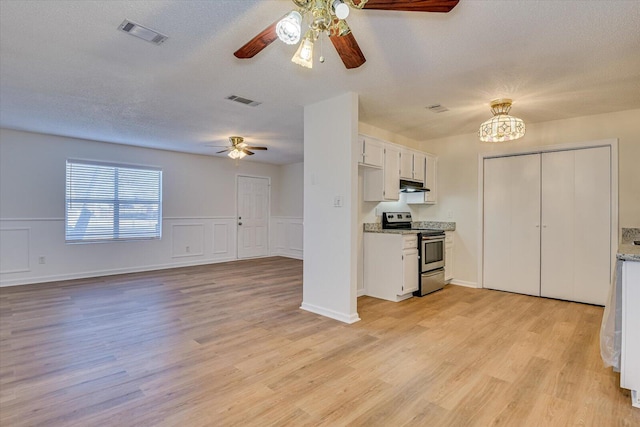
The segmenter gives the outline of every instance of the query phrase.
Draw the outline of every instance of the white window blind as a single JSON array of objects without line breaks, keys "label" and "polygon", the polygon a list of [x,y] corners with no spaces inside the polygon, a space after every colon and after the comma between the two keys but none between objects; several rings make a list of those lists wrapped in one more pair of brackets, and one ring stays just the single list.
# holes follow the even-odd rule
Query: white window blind
[{"label": "white window blind", "polygon": [[162,203],[162,170],[155,168],[147,168],[113,164],[68,160],[66,166],[66,225],[65,236],[66,242],[83,242],[117,240],[156,239],[161,237]]}]

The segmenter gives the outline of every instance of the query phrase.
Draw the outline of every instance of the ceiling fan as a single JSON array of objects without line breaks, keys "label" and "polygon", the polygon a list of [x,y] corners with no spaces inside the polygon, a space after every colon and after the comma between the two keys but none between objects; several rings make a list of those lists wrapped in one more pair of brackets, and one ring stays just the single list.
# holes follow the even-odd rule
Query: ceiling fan
[{"label": "ceiling fan", "polygon": [[259,146],[249,146],[244,142],[244,138],[240,136],[230,136],[229,139],[230,145],[218,146],[210,145],[208,146],[215,147],[226,147],[225,149],[217,152],[217,154],[228,152],[228,156],[234,159],[241,159],[248,155],[254,155],[255,153],[249,150],[267,150],[267,147]]},{"label": "ceiling fan", "polygon": [[[446,13],[450,11],[458,4],[459,0],[292,0],[298,9],[287,13],[284,17],[270,25],[234,53],[237,58],[246,59],[253,57],[278,38],[288,44],[295,44],[300,41],[302,20],[306,18],[309,22],[309,28],[303,38],[297,51],[291,61],[306,68],[312,68],[313,58],[313,44],[322,33],[326,33],[337,51],[347,69],[357,68],[363,64],[366,60],[357,42],[345,20],[349,14],[350,8],[426,12],[437,12]],[[319,62],[324,62],[322,55]]]}]

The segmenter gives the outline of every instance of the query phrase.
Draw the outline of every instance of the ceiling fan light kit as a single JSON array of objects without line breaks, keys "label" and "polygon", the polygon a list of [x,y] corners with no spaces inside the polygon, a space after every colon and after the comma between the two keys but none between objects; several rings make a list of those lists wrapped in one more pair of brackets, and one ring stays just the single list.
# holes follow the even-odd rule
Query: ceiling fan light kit
[{"label": "ceiling fan light kit", "polygon": [[306,68],[312,68],[313,64],[313,51],[314,45],[315,35],[311,29],[310,29],[305,36],[291,60],[293,62],[297,64]]},{"label": "ceiling fan light kit", "polygon": [[276,33],[279,39],[285,43],[291,45],[298,43],[301,35],[301,31],[302,15],[297,11],[291,11],[280,20],[276,26]]},{"label": "ceiling fan light kit", "polygon": [[481,124],[478,134],[480,141],[485,142],[506,142],[516,140],[523,137],[526,131],[525,124],[523,120],[508,114],[511,108],[512,103],[512,99],[496,99],[490,102],[492,112],[494,116]]},{"label": "ceiling fan light kit", "polygon": [[225,149],[217,152],[216,154],[221,154],[227,152],[227,156],[235,160],[241,159],[249,155],[254,155],[255,153],[249,150],[262,150],[266,151],[268,147],[258,146],[250,146],[245,143],[243,137],[239,136],[232,136],[228,138],[231,145],[220,146],[210,145],[208,146],[215,147],[226,147]]},{"label": "ceiling fan light kit", "polygon": [[391,10],[417,12],[435,12],[446,13],[452,10],[457,4],[459,0],[291,0],[298,9],[288,13],[281,19],[266,28],[234,53],[237,58],[244,59],[251,58],[277,39],[289,44],[299,43],[302,32],[302,21],[306,18],[309,22],[309,27],[294,56],[291,61],[306,68],[312,68],[313,62],[313,45],[317,38],[325,34],[329,37],[347,69],[357,68],[364,64],[366,60],[357,42],[345,20],[349,15],[350,9],[366,9]]}]

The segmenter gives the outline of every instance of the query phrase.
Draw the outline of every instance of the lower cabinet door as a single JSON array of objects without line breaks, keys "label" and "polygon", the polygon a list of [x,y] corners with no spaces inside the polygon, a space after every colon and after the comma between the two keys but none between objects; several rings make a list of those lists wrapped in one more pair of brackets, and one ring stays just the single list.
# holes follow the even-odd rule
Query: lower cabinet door
[{"label": "lower cabinet door", "polygon": [[413,249],[407,249],[403,250],[402,260],[403,264],[403,282],[400,295],[403,295],[412,292],[417,291],[419,286],[419,269],[418,248]]}]

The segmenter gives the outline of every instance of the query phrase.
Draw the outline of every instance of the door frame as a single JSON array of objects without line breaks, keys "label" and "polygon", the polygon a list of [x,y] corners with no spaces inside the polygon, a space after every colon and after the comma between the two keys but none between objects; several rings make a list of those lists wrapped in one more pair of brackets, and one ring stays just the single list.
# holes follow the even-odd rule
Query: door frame
[{"label": "door frame", "polygon": [[611,281],[615,270],[615,263],[619,240],[618,219],[619,212],[618,197],[618,138],[561,144],[517,147],[500,151],[494,151],[482,152],[478,154],[478,221],[477,250],[478,256],[476,288],[484,288],[483,266],[484,256],[484,160],[488,158],[506,157],[530,154],[540,154],[548,152],[562,151],[601,147],[610,147],[611,153],[611,201],[610,212],[611,216],[610,243]]},{"label": "door frame", "polygon": [[239,200],[238,196],[240,188],[239,183],[241,177],[248,178],[266,179],[268,188],[267,203],[267,252],[266,256],[271,256],[271,180],[271,176],[265,176],[242,173],[238,173],[235,177],[235,215],[234,219],[235,223],[236,260],[240,260],[239,253],[239,241],[240,235],[238,231],[239,213]]}]

